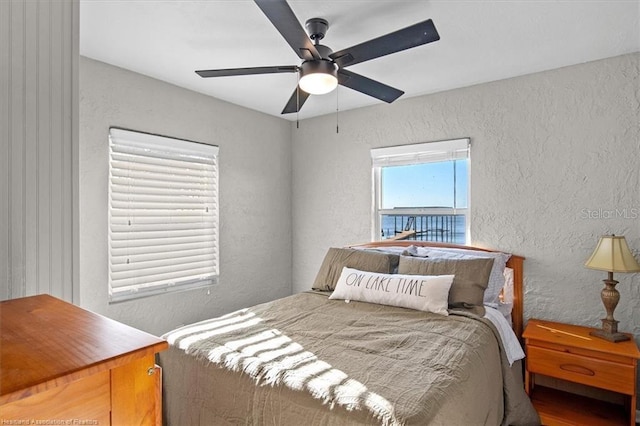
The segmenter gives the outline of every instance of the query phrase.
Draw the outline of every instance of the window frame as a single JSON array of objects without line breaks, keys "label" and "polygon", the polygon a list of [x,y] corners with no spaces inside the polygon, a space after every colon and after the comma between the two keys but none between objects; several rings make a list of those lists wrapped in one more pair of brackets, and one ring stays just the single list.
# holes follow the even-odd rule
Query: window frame
[{"label": "window frame", "polygon": [[[372,241],[382,241],[382,216],[398,214],[398,210],[382,208],[383,195],[382,190],[382,168],[385,167],[428,163],[442,161],[451,161],[455,159],[468,159],[467,178],[467,208],[452,208],[449,214],[458,214],[463,213],[465,217],[465,244],[469,244],[471,239],[470,234],[470,220],[471,178],[471,143],[470,138],[454,139],[377,148],[371,149],[372,173]],[[434,209],[424,208],[402,208],[402,215],[428,215],[436,213]],[[439,208],[437,213],[442,214],[443,210]]]},{"label": "window frame", "polygon": [[[109,304],[155,295],[206,287],[217,284],[219,275],[219,146],[116,127],[109,127],[108,197],[108,282]],[[134,176],[145,173],[156,174],[151,188],[143,183],[148,177]],[[172,237],[195,240],[188,247],[180,246],[183,242],[169,242]],[[132,263],[140,263],[140,274],[128,266],[132,257],[138,257]],[[150,245],[140,240],[163,239]],[[188,269],[196,264],[201,269]],[[180,180],[189,179],[184,186]],[[146,233],[142,238],[135,233]],[[146,201],[151,207],[143,207]]]}]

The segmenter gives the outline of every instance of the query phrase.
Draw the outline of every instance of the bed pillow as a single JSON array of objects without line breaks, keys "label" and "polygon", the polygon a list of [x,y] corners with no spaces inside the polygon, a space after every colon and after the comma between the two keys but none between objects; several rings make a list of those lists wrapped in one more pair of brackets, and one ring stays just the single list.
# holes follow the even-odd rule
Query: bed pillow
[{"label": "bed pillow", "polygon": [[357,250],[372,251],[402,255],[406,251],[408,247],[402,246],[390,246],[368,247],[361,247],[357,246],[352,248]]},{"label": "bed pillow", "polygon": [[[373,251],[385,253],[389,253],[397,256],[404,255],[410,256],[413,255],[417,255],[417,251],[415,246],[382,246],[378,247],[353,247],[358,250]],[[390,272],[397,273],[397,262],[396,264],[396,268]]]},{"label": "bed pillow", "polygon": [[418,275],[411,275],[389,274],[370,272],[344,267],[338,280],[334,291],[328,299],[339,299],[359,301],[406,308],[448,316],[448,296],[454,277],[453,275],[426,276]]},{"label": "bed pillow", "polygon": [[513,304],[514,296],[514,269],[507,267],[504,271],[505,284],[504,287],[503,296],[501,302],[504,303]]},{"label": "bed pillow", "polygon": [[[512,324],[512,315],[514,295],[514,272],[512,268],[507,267],[504,272],[505,282],[504,289],[501,297],[499,302],[495,308],[500,312],[501,312],[509,324]],[[495,307],[489,304],[485,304],[485,306],[490,306]]]},{"label": "bed pillow", "polygon": [[484,295],[488,282],[494,260],[489,258],[461,259],[437,259],[401,256],[398,269],[398,274],[435,275],[446,275],[451,274],[455,275],[449,294],[448,303],[450,309],[463,309],[474,313],[480,316],[484,316],[485,312],[483,304]]},{"label": "bed pillow", "polygon": [[388,273],[394,272],[397,268],[399,261],[399,255],[390,253],[385,253],[377,251],[360,250],[345,248],[330,248],[327,252],[313,284],[311,289],[323,291],[330,291],[334,289],[337,281],[344,267],[347,267],[371,272]]},{"label": "bed pillow", "polygon": [[450,248],[437,249],[425,247],[417,247],[415,253],[410,253],[415,256],[432,258],[459,259],[488,258],[494,259],[492,270],[490,275],[487,289],[484,296],[484,303],[491,304],[499,304],[499,296],[505,285],[505,279],[504,274],[506,263],[512,255],[499,252],[488,252]]}]

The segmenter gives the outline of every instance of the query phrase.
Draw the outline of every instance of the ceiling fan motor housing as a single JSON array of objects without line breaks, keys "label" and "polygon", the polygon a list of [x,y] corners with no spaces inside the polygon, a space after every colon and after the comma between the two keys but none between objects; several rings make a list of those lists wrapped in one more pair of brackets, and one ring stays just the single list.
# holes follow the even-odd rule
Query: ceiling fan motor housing
[{"label": "ceiling fan motor housing", "polygon": [[332,75],[335,77],[337,76],[337,66],[330,60],[320,59],[322,60],[316,60],[304,61],[300,67],[301,71],[301,77],[313,73],[320,73]]},{"label": "ceiling fan motor housing", "polygon": [[333,50],[326,46],[321,44],[316,44],[315,47],[322,59],[325,60],[331,61],[333,60],[329,57],[333,52]]}]

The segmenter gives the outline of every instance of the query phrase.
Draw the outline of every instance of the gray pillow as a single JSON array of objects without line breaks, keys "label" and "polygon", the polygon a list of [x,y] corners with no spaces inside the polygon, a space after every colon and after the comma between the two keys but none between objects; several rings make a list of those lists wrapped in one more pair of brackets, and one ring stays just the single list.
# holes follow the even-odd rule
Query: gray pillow
[{"label": "gray pillow", "polygon": [[400,256],[396,254],[365,250],[360,250],[345,248],[330,248],[327,253],[320,268],[311,289],[323,291],[331,291],[335,289],[335,286],[342,272],[343,267],[347,267],[363,271],[383,273],[390,273],[394,272],[398,265]]},{"label": "gray pillow", "polygon": [[444,248],[416,247],[416,253],[411,253],[411,255],[421,257],[427,257],[431,259],[438,258],[462,259],[477,258],[493,258],[494,262],[487,289],[485,292],[484,300],[485,304],[488,303],[500,304],[499,296],[502,291],[505,284],[504,270],[507,262],[512,255],[499,252],[487,252],[472,250],[465,250],[450,248]]},{"label": "gray pillow", "polygon": [[483,304],[484,294],[487,287],[494,260],[490,258],[462,259],[436,259],[401,256],[398,269],[398,274],[433,275],[445,275],[454,274],[454,279],[449,294],[449,308],[467,310],[484,317],[485,311]]}]

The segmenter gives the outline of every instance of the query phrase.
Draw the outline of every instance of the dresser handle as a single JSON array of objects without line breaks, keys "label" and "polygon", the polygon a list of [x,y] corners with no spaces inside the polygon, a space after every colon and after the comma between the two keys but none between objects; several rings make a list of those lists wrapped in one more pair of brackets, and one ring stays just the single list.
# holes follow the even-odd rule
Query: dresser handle
[{"label": "dresser handle", "polygon": [[591,376],[595,376],[595,372],[594,371],[582,366],[570,364],[562,364],[561,366],[560,364],[560,369],[580,374]]},{"label": "dresser handle", "polygon": [[155,374],[155,368],[153,367],[149,367],[147,371],[147,373],[150,377],[151,376]]}]

